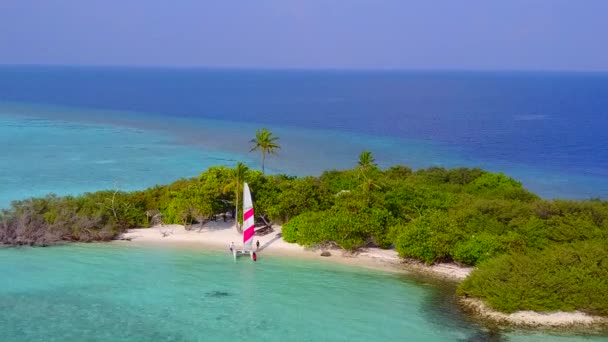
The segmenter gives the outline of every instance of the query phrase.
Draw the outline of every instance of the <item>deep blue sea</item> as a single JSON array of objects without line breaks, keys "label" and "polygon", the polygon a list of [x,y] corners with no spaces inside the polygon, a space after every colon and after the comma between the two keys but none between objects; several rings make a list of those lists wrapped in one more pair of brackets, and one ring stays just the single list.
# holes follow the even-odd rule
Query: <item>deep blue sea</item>
[{"label": "deep blue sea", "polygon": [[477,72],[414,72],[227,70],[88,67],[0,66],[0,206],[5,206],[12,199],[47,193],[76,193],[110,187],[134,189],[195,175],[210,165],[232,165],[240,160],[254,167],[260,167],[259,156],[249,152],[249,142],[257,128],[268,127],[281,138],[282,152],[267,163],[271,171],[298,175],[319,174],[323,169],[352,167],[362,149],[371,149],[381,167],[399,163],[418,168],[432,166],[477,166],[507,174],[523,182],[527,188],[547,198],[608,198],[608,74],[571,73]]}]

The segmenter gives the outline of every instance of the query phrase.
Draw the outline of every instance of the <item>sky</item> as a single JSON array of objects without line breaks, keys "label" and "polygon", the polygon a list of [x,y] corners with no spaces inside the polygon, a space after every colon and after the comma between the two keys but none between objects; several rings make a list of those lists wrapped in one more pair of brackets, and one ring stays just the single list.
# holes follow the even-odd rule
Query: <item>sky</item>
[{"label": "sky", "polygon": [[344,69],[415,69],[608,71],[608,0],[414,0],[172,0],[0,0],[0,64],[116,65],[190,67]]}]

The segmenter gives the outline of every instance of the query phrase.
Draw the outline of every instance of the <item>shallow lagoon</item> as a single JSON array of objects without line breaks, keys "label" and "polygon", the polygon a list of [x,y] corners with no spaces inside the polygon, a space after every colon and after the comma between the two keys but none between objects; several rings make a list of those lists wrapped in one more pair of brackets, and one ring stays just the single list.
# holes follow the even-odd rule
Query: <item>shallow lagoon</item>
[{"label": "shallow lagoon", "polygon": [[419,341],[531,341],[542,337],[543,341],[601,340],[601,337],[552,336],[538,333],[491,331],[465,316],[453,302],[453,285],[436,282],[431,280],[318,262],[262,256],[256,264],[246,259],[235,262],[226,254],[186,249],[117,246],[110,244],[92,244],[44,248],[0,249],[0,341],[79,341],[83,340],[106,341],[216,341],[239,338],[269,341],[384,341],[393,339]]}]

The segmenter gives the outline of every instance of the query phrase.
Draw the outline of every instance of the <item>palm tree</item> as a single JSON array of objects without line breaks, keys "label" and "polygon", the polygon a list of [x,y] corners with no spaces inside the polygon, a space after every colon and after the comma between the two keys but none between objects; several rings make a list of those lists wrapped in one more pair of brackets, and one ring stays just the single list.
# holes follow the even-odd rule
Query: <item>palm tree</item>
[{"label": "palm tree", "polygon": [[381,185],[377,183],[376,182],[374,179],[370,178],[365,178],[360,186],[364,191],[367,195],[368,194],[374,189],[382,189]]},{"label": "palm tree", "polygon": [[369,151],[365,150],[360,154],[358,163],[360,170],[364,173],[376,167],[375,160],[371,152]]},{"label": "palm tree", "polygon": [[238,217],[238,208],[240,203],[239,200],[239,195],[242,190],[242,185],[244,182],[246,175],[248,171],[248,167],[241,162],[237,162],[235,169],[232,169],[231,182],[224,187],[224,192],[228,192],[234,188],[235,194],[235,218],[237,231],[241,232],[241,228],[239,224]]},{"label": "palm tree", "polygon": [[370,197],[372,189],[375,188],[379,189],[382,187],[372,178],[374,177],[369,177],[369,172],[377,167],[374,157],[370,151],[364,150],[359,157],[358,166],[360,173],[359,177],[362,182],[360,185],[363,189],[366,196],[368,202],[370,201]]},{"label": "palm tree", "polygon": [[256,130],[256,137],[250,141],[253,145],[254,144],[250,151],[260,150],[262,157],[262,170],[264,174],[265,168],[265,159],[267,154],[275,154],[280,147],[276,141],[280,139],[274,135],[264,127],[262,130]]}]

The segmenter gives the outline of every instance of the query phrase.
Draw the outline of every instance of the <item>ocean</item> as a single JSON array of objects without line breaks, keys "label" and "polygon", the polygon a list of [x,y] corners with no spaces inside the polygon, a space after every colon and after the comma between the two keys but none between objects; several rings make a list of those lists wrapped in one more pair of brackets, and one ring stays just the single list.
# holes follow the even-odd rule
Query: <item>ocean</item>
[{"label": "ocean", "polygon": [[[75,194],[102,189],[133,190],[197,175],[211,165],[233,166],[239,160],[254,168],[261,167],[259,155],[248,152],[255,130],[265,126],[280,137],[281,151],[267,160],[267,172],[304,176],[320,174],[325,169],[354,167],[361,150],[371,150],[382,168],[398,163],[418,167],[480,167],[512,176],[545,198],[608,198],[608,74],[529,73],[305,71],[169,69],[84,67],[0,66],[0,208],[9,206],[10,201],[50,193]],[[255,264],[235,262],[221,253],[205,251],[124,247],[114,245],[92,244],[48,248],[0,249],[0,341],[139,341],[214,341],[232,339],[251,339],[269,341],[382,341],[394,339],[418,341],[555,341],[602,340],[598,337],[555,335],[522,331],[497,331],[463,314],[454,303],[454,286],[432,280],[292,259],[265,257]]]},{"label": "ocean", "polygon": [[597,341],[606,340],[600,336],[566,335],[514,330],[499,330],[475,321],[460,311],[454,301],[454,285],[416,277],[319,262],[261,255],[256,263],[246,259],[235,262],[228,253],[183,249],[102,244],[77,244],[50,248],[24,248],[0,249],[0,342],[39,341],[223,341],[232,340],[279,341],[383,341],[396,340],[419,341]]},{"label": "ocean", "polygon": [[227,70],[93,67],[0,66],[0,73],[0,187],[0,206],[6,206],[11,200],[53,192],[62,194],[96,190],[102,188],[138,189],[177,178],[195,176],[210,165],[233,165],[240,160],[252,167],[260,167],[259,155],[249,152],[249,142],[258,128],[267,127],[281,138],[282,151],[267,162],[271,171],[299,175],[316,175],[326,169],[353,167],[361,150],[367,149],[373,152],[380,166],[404,164],[417,168],[433,166],[457,167],[461,166],[478,167],[504,173],[521,181],[530,190],[546,198],[588,199],[608,196],[608,74],[574,73],[476,72],[418,72]]}]

